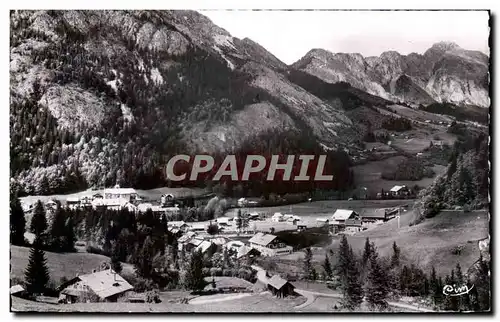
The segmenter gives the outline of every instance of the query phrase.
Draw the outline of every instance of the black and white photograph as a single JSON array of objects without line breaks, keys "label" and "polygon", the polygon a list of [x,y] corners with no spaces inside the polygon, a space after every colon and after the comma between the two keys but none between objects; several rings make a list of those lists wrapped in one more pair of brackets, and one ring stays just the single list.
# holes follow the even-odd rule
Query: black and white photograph
[{"label": "black and white photograph", "polygon": [[433,314],[492,313],[491,227],[491,93],[492,12],[486,10],[255,10],[9,10],[9,156],[10,243],[10,311],[16,313],[214,313],[357,314],[391,313]]}]

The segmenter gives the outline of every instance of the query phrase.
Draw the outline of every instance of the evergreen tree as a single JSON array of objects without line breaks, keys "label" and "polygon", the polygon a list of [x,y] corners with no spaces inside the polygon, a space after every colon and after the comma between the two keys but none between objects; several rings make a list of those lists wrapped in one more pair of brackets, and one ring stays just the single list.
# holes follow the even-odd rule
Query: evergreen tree
[{"label": "evergreen tree", "polygon": [[476,275],[475,284],[474,288],[477,288],[478,298],[478,303],[481,311],[489,311],[491,308],[491,287],[490,270],[488,262],[483,259],[482,255],[480,255],[478,266],[478,271]]},{"label": "evergreen tree", "polygon": [[354,310],[360,306],[363,300],[363,291],[362,284],[360,280],[360,273],[357,262],[353,253],[352,248],[349,248],[349,252],[351,261],[347,269],[346,282],[343,287],[344,297],[342,301],[343,306],[349,310]]},{"label": "evergreen tree", "polygon": [[146,278],[150,278],[153,273],[153,259],[155,255],[154,244],[150,236],[147,236],[144,241],[142,247],[138,247],[134,259],[135,268],[137,275]]},{"label": "evergreen tree", "polygon": [[332,277],[333,273],[332,269],[328,255],[325,255],[325,259],[322,265],[324,270],[325,276],[326,278],[330,280]]},{"label": "evergreen tree", "polygon": [[211,235],[215,235],[218,234],[219,230],[218,226],[216,225],[218,224],[212,224],[214,223],[210,222],[207,228],[207,233]]},{"label": "evergreen tree", "polygon": [[433,299],[434,305],[439,305],[442,303],[443,297],[442,289],[443,287],[439,281],[436,275],[435,267],[433,265],[431,272],[429,282],[429,289]]},{"label": "evergreen tree", "polygon": [[41,248],[42,242],[36,237],[32,247],[30,250],[29,259],[28,265],[25,271],[25,276],[26,288],[29,293],[34,294],[43,294],[50,279],[49,273],[46,261],[45,252]]},{"label": "evergreen tree", "polygon": [[75,230],[74,220],[72,215],[69,215],[66,221],[65,228],[64,226],[63,246],[63,250],[67,252],[74,252],[75,250],[76,235]]},{"label": "evergreen tree", "polygon": [[123,268],[120,259],[120,254],[119,247],[115,244],[112,249],[111,264],[111,266],[112,270],[119,274],[120,274]]},{"label": "evergreen tree", "polygon": [[35,234],[35,236],[39,238],[39,242],[43,244],[42,239],[42,237],[45,232],[47,228],[47,224],[46,215],[44,208],[40,200],[38,200],[35,207],[33,214],[32,221],[31,219],[30,231]]},{"label": "evergreen tree", "polygon": [[363,265],[363,267],[366,267],[366,265],[368,262],[369,258],[370,258],[372,253],[372,249],[369,238],[367,236],[365,243],[363,255],[362,261]]},{"label": "evergreen tree", "polygon": [[369,266],[368,281],[367,286],[365,290],[366,295],[366,299],[369,304],[372,308],[376,308],[385,309],[388,307],[387,298],[389,292],[388,285],[388,279],[386,274],[380,263],[376,250],[372,250],[372,253],[369,259]]},{"label": "evergreen tree", "polygon": [[21,246],[25,244],[24,235],[26,227],[26,222],[25,215],[18,197],[18,190],[11,187],[10,198],[10,236],[11,244]]},{"label": "evergreen tree", "polygon": [[308,246],[305,250],[304,265],[304,271],[307,278],[308,279],[314,279],[313,276],[313,271],[314,269],[312,265],[312,252],[310,248]]},{"label": "evergreen tree", "polygon": [[187,271],[186,277],[185,284],[187,288],[194,291],[197,290],[202,290],[206,285],[203,274],[203,257],[200,251],[194,251],[192,254]]},{"label": "evergreen tree", "polygon": [[400,249],[397,245],[395,241],[393,243],[393,253],[391,259],[391,268],[393,268],[399,266],[400,262]]},{"label": "evergreen tree", "polygon": [[66,220],[65,215],[63,208],[57,207],[53,218],[52,223],[50,230],[50,251],[61,251],[63,248],[63,237],[65,234],[65,224]]},{"label": "evergreen tree", "polygon": [[342,235],[339,250],[339,255],[336,269],[337,273],[340,277],[342,283],[346,283],[346,278],[349,266],[351,262],[349,245],[347,239],[345,235]]}]

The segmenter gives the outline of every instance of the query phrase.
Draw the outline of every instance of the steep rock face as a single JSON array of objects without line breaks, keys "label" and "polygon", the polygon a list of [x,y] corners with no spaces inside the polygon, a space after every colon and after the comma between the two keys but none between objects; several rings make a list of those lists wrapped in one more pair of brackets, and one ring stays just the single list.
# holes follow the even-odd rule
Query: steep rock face
[{"label": "steep rock face", "polygon": [[330,148],[341,148],[351,144],[357,137],[343,134],[352,130],[352,122],[345,115],[340,104],[327,103],[291,82],[281,73],[287,66],[259,45],[248,39],[239,40],[198,12],[188,11],[12,11],[11,16],[11,174],[28,193],[42,193],[86,186],[107,186],[119,183],[147,188],[165,184],[163,170],[165,162],[172,154],[201,152],[222,153],[237,150],[248,138],[270,131],[294,131],[313,136],[317,143]]},{"label": "steep rock face", "polygon": [[426,105],[435,102],[448,102],[460,105],[474,105],[482,107],[489,107],[488,85],[489,81],[488,70],[489,58],[481,52],[466,50],[453,43],[443,42],[434,45],[422,55],[413,53],[405,56],[393,51],[383,53],[378,57],[364,57],[359,54],[334,54],[324,50],[313,49],[292,66],[332,83],[344,81],[371,94],[388,99],[397,100],[415,105],[422,104]]}]

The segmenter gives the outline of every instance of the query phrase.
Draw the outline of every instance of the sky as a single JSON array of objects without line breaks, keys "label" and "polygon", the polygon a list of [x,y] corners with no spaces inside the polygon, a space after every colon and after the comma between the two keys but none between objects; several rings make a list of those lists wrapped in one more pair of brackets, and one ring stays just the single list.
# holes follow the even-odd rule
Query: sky
[{"label": "sky", "polygon": [[304,56],[310,49],[321,48],[334,52],[359,53],[365,56],[379,56],[383,51],[395,50],[402,54],[408,54],[412,52],[422,53],[435,43],[441,41],[453,41],[464,49],[477,50],[489,54],[488,41],[489,32],[487,11],[241,11],[219,11],[199,11],[211,19],[218,26],[223,28],[236,37],[241,39],[247,37],[257,42],[285,63],[290,64]]}]

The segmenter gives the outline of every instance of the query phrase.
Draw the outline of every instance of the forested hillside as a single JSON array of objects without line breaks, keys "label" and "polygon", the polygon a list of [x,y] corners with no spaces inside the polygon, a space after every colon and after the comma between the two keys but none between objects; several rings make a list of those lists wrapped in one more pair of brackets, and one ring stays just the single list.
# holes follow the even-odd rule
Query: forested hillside
[{"label": "forested hillside", "polygon": [[[11,149],[11,176],[22,189],[21,194],[48,194],[68,192],[89,187],[120,185],[146,189],[172,184],[165,180],[164,167],[169,158],[178,153],[205,153],[220,155],[238,151],[257,137],[275,133],[285,140],[294,140],[296,136],[286,134],[294,132],[311,138],[311,142],[300,141],[297,151],[306,151],[323,144],[333,151],[357,139],[352,135],[351,122],[342,112],[341,103],[328,104],[289,81],[279,73],[283,66],[276,58],[250,40],[239,41],[198,13],[187,11],[166,12],[86,11],[12,11],[11,16],[11,104],[10,109]],[[340,178],[333,185],[345,189],[348,180]],[[271,147],[276,153],[287,152],[284,144]],[[346,173],[348,162],[341,162],[339,166]]]}]

